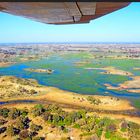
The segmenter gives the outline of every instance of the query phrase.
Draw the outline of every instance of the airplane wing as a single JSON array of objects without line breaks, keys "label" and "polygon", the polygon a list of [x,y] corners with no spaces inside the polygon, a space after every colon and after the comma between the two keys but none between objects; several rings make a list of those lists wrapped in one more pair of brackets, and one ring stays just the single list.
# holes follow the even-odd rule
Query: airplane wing
[{"label": "airplane wing", "polygon": [[92,20],[105,15],[122,8],[129,5],[131,3],[129,2],[0,2],[0,11],[3,12],[9,13],[15,15],[21,16],[27,18],[37,21],[50,24],[66,24],[85,23],[89,23],[91,19]]}]

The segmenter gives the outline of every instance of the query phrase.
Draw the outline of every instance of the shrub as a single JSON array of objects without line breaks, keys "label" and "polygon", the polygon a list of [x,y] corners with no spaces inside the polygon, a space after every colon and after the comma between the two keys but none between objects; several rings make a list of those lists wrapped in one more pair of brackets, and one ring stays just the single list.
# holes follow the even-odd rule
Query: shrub
[{"label": "shrub", "polygon": [[9,109],[5,108],[1,108],[3,109],[0,109],[0,116],[4,116],[2,117],[7,118],[9,113]]},{"label": "shrub", "polygon": [[82,118],[85,118],[86,116],[87,111],[85,110],[79,110],[78,112],[81,114]]},{"label": "shrub", "polygon": [[15,119],[20,116],[20,110],[16,109],[17,108],[12,108],[10,111],[8,116],[12,119]]},{"label": "shrub", "polygon": [[128,123],[124,121],[124,122],[121,123],[121,131],[124,132],[126,131],[128,127]]},{"label": "shrub", "polygon": [[32,131],[34,132],[30,132],[29,135],[31,137],[33,137],[37,135],[39,133]]},{"label": "shrub", "polygon": [[19,129],[22,129],[20,130],[24,129],[23,119],[20,115],[19,119],[18,117],[14,125],[15,126]]},{"label": "shrub", "polygon": [[111,132],[109,131],[108,130],[105,134],[105,138],[109,139],[111,136]]},{"label": "shrub", "polygon": [[88,96],[87,99],[91,104],[99,105],[101,103],[100,99],[95,99],[94,97],[90,96]]},{"label": "shrub", "polygon": [[29,123],[31,120],[27,117],[25,118],[23,118],[22,122],[24,125],[25,130],[26,129],[29,128]]},{"label": "shrub", "polygon": [[43,119],[46,121],[48,121],[51,114],[49,112],[45,112],[43,115]]},{"label": "shrub", "polygon": [[3,124],[7,123],[7,121],[3,119],[0,119],[0,125],[5,125]]},{"label": "shrub", "polygon": [[102,128],[98,128],[96,131],[97,136],[100,137],[101,137],[103,130]]},{"label": "shrub", "polygon": [[32,125],[31,123],[30,129],[33,131],[38,131],[42,129],[42,127],[43,126],[37,125],[33,123]]},{"label": "shrub", "polygon": [[54,114],[52,120],[53,118],[53,123],[57,125],[60,120],[61,120],[61,116],[57,115],[58,114]]},{"label": "shrub", "polygon": [[50,105],[49,105],[47,109],[49,112],[58,113],[59,113],[63,110],[61,108],[54,104]]},{"label": "shrub", "polygon": [[29,131],[27,130],[22,130],[19,134],[19,138],[24,139],[28,138],[29,136]]},{"label": "shrub", "polygon": [[36,93],[38,92],[33,89],[31,89],[30,92],[31,95],[38,94]]},{"label": "shrub", "polygon": [[45,111],[44,107],[40,104],[37,105],[32,108],[32,112],[35,117],[38,116],[39,116],[45,112]]},{"label": "shrub", "polygon": [[89,125],[85,125],[81,127],[83,131],[90,132],[91,129],[90,129]]},{"label": "shrub", "polygon": [[79,130],[80,126],[80,125],[76,123],[76,125],[75,123],[73,127],[75,128],[78,128]]},{"label": "shrub", "polygon": [[14,132],[15,135],[19,134],[20,130],[21,129],[13,128]]},{"label": "shrub", "polygon": [[128,128],[128,123],[126,122],[122,122],[121,127],[122,128],[126,128],[124,129]]},{"label": "shrub", "polygon": [[106,130],[112,132],[116,131],[116,125],[115,124],[111,124],[107,126]]},{"label": "shrub", "polygon": [[65,127],[63,130],[64,133],[68,133],[68,129]]},{"label": "shrub", "polygon": [[71,125],[73,122],[73,120],[70,114],[68,115],[64,118],[64,121],[65,125]]},{"label": "shrub", "polygon": [[29,111],[27,110],[29,109],[25,109],[20,111],[22,116],[22,117],[26,117],[27,116]]},{"label": "shrub", "polygon": [[1,127],[0,130],[0,134],[5,132],[7,128],[5,127]]},{"label": "shrub", "polygon": [[65,126],[59,126],[59,130],[63,130],[61,131],[65,130]]},{"label": "shrub", "polygon": [[133,122],[130,122],[128,125],[129,128],[134,129],[139,129],[140,127],[140,125]]}]

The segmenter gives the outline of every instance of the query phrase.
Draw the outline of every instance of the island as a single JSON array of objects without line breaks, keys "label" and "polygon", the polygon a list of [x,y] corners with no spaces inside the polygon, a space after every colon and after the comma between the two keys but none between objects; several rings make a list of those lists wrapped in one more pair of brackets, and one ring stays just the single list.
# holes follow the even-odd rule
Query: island
[{"label": "island", "polygon": [[33,72],[40,73],[44,73],[51,74],[55,71],[51,69],[35,69],[31,68],[27,68],[23,70]]},{"label": "island", "polygon": [[135,68],[137,67],[133,68],[135,70],[140,70],[140,68]]},{"label": "island", "polygon": [[119,75],[127,76],[131,76],[134,75],[130,72],[118,69],[111,66],[107,67],[99,68],[92,68],[88,67],[90,68],[86,68],[84,69],[91,70],[102,70],[105,72],[99,72],[102,74],[106,74]]},{"label": "island", "polygon": [[125,81],[124,83],[120,84],[116,87],[113,86],[109,84],[105,84],[105,85],[107,88],[108,89],[120,90],[124,90],[128,91],[129,94],[129,92],[136,93],[140,93],[140,76],[134,76],[133,75],[132,80]]}]

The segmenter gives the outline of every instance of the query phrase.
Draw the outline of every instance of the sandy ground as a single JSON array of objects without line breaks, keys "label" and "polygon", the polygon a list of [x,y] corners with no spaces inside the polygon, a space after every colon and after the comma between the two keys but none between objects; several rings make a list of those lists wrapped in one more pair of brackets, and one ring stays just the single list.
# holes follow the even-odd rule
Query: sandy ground
[{"label": "sandy ground", "polygon": [[140,76],[133,76],[132,78],[134,79],[123,82],[125,83],[120,84],[116,87],[114,87],[109,84],[105,84],[105,85],[107,88],[108,89],[123,90],[127,90],[128,92],[139,93],[140,93]]},{"label": "sandy ground", "polygon": [[[100,100],[102,102],[97,105],[92,103],[88,100],[86,99],[90,96],[88,95],[83,95],[59,89],[60,88],[42,86],[38,85],[37,81],[33,80],[30,80],[34,82],[29,83],[32,85],[17,85],[21,82],[15,83],[17,82],[13,81],[18,79],[15,77],[7,76],[3,76],[5,77],[0,78],[0,80],[4,79],[3,80],[8,78],[9,84],[11,85],[9,78],[11,78],[15,88],[17,86],[23,87],[21,86],[25,86],[24,88],[28,89],[29,90],[33,88],[34,88],[35,91],[38,91],[38,94],[32,95],[23,94],[22,96],[10,97],[11,98],[6,97],[2,99],[0,99],[0,101],[6,101],[25,100],[33,100],[38,102],[36,103],[41,103],[45,105],[50,104],[56,104],[62,107],[63,108],[70,110],[75,109],[79,110],[80,109],[85,109],[89,111],[90,112],[95,112],[108,115],[110,116],[112,113],[112,116],[116,118],[117,117],[123,115],[123,112],[128,111],[136,111],[136,110],[131,104],[128,100],[119,99],[114,97],[107,96],[89,95],[92,97],[96,100]],[[33,107],[36,102],[32,103],[20,103],[14,104],[12,103],[8,105],[10,107],[17,106],[22,108],[23,107]],[[125,115],[126,116],[121,116],[132,120],[132,118],[132,117]],[[136,122],[137,119],[137,116],[135,120],[135,118],[133,118]],[[13,90],[16,92],[16,89]],[[20,79],[21,81],[24,79]],[[6,105],[2,105],[0,106],[4,106]],[[5,90],[0,90],[3,91]]]},{"label": "sandy ground", "polygon": [[[120,99],[114,97],[106,96],[100,96],[96,95],[90,96],[97,100],[98,99],[102,102],[98,105],[91,103],[87,99],[88,95],[83,95],[75,93],[62,90],[54,87],[50,87],[42,86],[38,85],[37,81],[33,80],[27,82],[31,83],[28,85],[22,85],[21,83],[27,81],[24,79],[20,79],[21,81],[17,83],[17,80],[19,80],[19,78],[6,76],[1,78],[0,79],[0,84],[4,79],[8,85],[14,84],[14,88],[16,86],[23,86],[27,89],[29,90],[33,88],[36,90],[41,91],[36,95],[25,95],[17,97],[13,97],[2,99],[0,101],[25,100],[34,100],[44,104],[45,105],[52,104],[56,104],[64,109],[64,110],[69,111],[77,110],[82,109],[86,109],[92,115],[93,113],[99,115],[97,116],[109,117],[115,119],[125,119],[140,124],[140,119],[139,117],[121,114],[122,111],[126,111],[127,110],[132,111],[136,109],[131,105],[129,101]],[[43,128],[45,131],[41,131],[38,135],[43,136],[46,131],[48,135],[45,135],[46,138],[50,140],[58,139],[59,140],[62,136],[66,136],[64,134],[60,133],[60,131],[53,129],[53,130],[39,117],[36,119],[32,119],[34,123],[40,124],[44,127]],[[22,108],[26,108],[30,109],[32,107],[37,103],[35,102],[33,103],[19,103],[13,104],[15,103],[1,105],[0,107],[5,107],[12,108],[14,107],[22,109]],[[79,139],[78,136],[81,132],[77,129],[73,129],[71,133],[76,139],[77,136],[77,140]],[[9,137],[3,140],[7,140],[12,138]],[[9,83],[7,83],[6,79],[8,79]],[[11,81],[13,82],[11,84],[10,80]],[[16,91],[16,89],[13,90]]]},{"label": "sandy ground", "polygon": [[3,99],[9,98],[10,99],[17,97],[20,97],[24,96],[22,97],[41,94],[46,93],[46,89],[43,87],[39,85],[37,81],[32,79],[27,79],[29,80],[25,79],[18,78],[11,76],[1,76],[0,79],[0,97],[1,101]]},{"label": "sandy ground", "polygon": [[117,69],[113,67],[105,67],[103,68],[86,68],[84,69],[93,70],[105,70],[105,72],[99,72],[102,74],[106,74],[119,75],[127,76],[131,76],[134,75],[130,72],[125,71]]},{"label": "sandy ground", "polygon": [[48,69],[37,69],[27,68],[23,70],[33,72],[42,73],[46,73],[50,74],[54,72],[54,70]]},{"label": "sandy ground", "polygon": [[[92,95],[92,96],[95,100],[99,100],[98,99],[102,102],[98,105],[96,105],[90,102],[87,98],[90,95],[83,95],[67,91],[62,90],[58,88],[52,87],[40,86],[37,82],[36,80],[27,80],[10,76],[2,76],[0,79],[0,84],[1,82],[0,89],[1,87],[0,93],[0,97],[1,97],[0,101],[17,100],[29,100],[46,101],[57,102],[55,103],[66,104],[72,106],[85,107],[94,109],[113,110],[125,110],[134,109],[134,107],[132,107],[129,101],[116,98],[115,97],[105,96]],[[37,92],[37,94],[30,94],[30,91],[33,90]],[[26,93],[28,90],[29,94]],[[13,96],[11,96],[12,92],[13,94]],[[10,92],[10,96],[8,93]]]},{"label": "sandy ground", "polygon": [[[92,103],[87,99],[89,95],[83,95],[67,91],[62,90],[58,88],[52,87],[47,86],[49,87],[39,85],[36,80],[30,79],[21,79],[11,76],[2,76],[0,79],[0,97],[1,97],[0,101],[20,100],[32,100],[44,102],[52,102],[58,104],[62,104],[67,106],[76,107],[80,108],[79,107],[91,109],[110,110],[110,111],[114,110],[118,111],[121,110],[133,110],[134,108],[128,100],[124,100],[113,97],[108,96],[104,96],[92,95],[90,96],[95,100],[100,100],[100,103],[97,105],[93,103]],[[31,94],[30,91],[33,90],[37,92],[36,94]],[[11,96],[12,92],[14,94]],[[28,92],[28,93],[25,92],[29,91]],[[9,94],[10,92],[10,96]]]},{"label": "sandy ground", "polygon": [[15,63],[9,62],[0,62],[0,67],[6,67],[11,65]]},{"label": "sandy ground", "polygon": [[137,67],[133,68],[133,70],[140,70],[140,68],[135,68]]},{"label": "sandy ground", "polygon": [[77,66],[84,66],[85,64],[89,64],[91,62],[89,61],[77,61],[79,62],[74,62],[74,65]]}]

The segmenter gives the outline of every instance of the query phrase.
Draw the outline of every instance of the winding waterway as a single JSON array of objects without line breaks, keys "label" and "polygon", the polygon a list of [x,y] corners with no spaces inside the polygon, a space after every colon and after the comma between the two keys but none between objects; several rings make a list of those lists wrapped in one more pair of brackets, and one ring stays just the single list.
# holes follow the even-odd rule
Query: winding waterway
[{"label": "winding waterway", "polygon": [[[106,83],[116,86],[121,83],[132,78],[126,76],[112,75],[102,74],[101,75],[99,70],[88,70],[84,68],[88,66],[77,66],[76,67],[75,62],[84,61],[82,57],[77,57],[73,55],[69,56],[65,55],[61,55],[57,54],[58,55],[53,55],[38,61],[33,61],[15,64],[11,66],[7,67],[0,68],[0,75],[10,75],[19,77],[24,78],[32,78],[37,80],[40,84],[48,86],[58,87],[58,88],[82,94],[94,94],[108,96],[115,96],[120,98],[124,98],[130,100],[136,107],[140,108],[140,94],[129,93],[125,91],[108,90],[104,85]],[[132,66],[139,67],[140,61],[140,60],[136,61],[132,63],[131,62],[127,62],[124,60],[108,60],[110,59],[103,60],[93,59],[95,60],[90,60],[90,66],[94,67],[109,66],[114,66],[119,68],[120,69],[124,70],[128,70],[134,74],[135,75],[140,75],[140,71],[134,71]],[[24,69],[26,68],[50,68],[54,70],[53,74],[42,73],[38,73],[26,71]],[[128,65],[125,64],[128,63]]]}]

